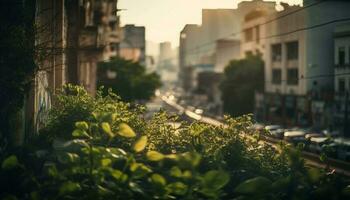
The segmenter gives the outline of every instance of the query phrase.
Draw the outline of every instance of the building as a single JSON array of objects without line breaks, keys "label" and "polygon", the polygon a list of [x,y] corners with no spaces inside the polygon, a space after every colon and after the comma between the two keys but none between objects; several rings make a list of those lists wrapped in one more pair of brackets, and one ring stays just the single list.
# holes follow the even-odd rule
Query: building
[{"label": "building", "polygon": [[163,87],[175,87],[177,81],[178,70],[177,57],[178,52],[177,48],[173,49],[170,42],[163,42],[159,44],[159,56],[158,61],[157,72],[160,76],[163,84]]},{"label": "building", "polygon": [[200,42],[199,37],[200,26],[199,25],[191,24],[187,24],[181,32],[180,35],[179,59],[179,67],[180,67],[178,80],[179,79],[180,80],[180,84],[184,90],[184,91],[189,92],[193,87],[194,83],[194,79],[192,79],[193,68],[197,62],[197,57],[193,51],[199,43]]},{"label": "building", "polygon": [[84,11],[84,17],[80,19],[80,26],[78,38],[79,43],[78,46],[78,83],[84,86],[91,95],[95,95],[96,89],[96,75],[98,62],[109,60],[113,56],[117,55],[120,39],[119,18],[117,15],[117,0],[89,0],[80,5],[80,9]]},{"label": "building", "polygon": [[241,21],[242,21],[241,30],[242,28],[242,33],[238,35],[240,35],[240,39],[241,43],[240,48],[240,57],[243,58],[248,54],[263,54],[265,51],[265,42],[264,38],[266,37],[266,26],[260,24],[267,22],[267,18],[277,12],[275,8],[277,3],[273,2],[267,2],[258,0],[249,3],[247,2],[243,2],[239,4],[238,9],[243,13]]},{"label": "building", "polygon": [[283,4],[284,10],[274,15],[271,15],[270,21],[266,25],[266,49],[264,57],[266,64],[265,74],[266,78],[265,89],[266,93],[265,98],[267,120],[281,123],[285,125],[311,125],[315,128],[322,128],[331,127],[333,123],[332,117],[333,107],[334,73],[334,42],[333,38],[336,27],[342,24],[344,19],[349,19],[350,15],[348,11],[350,7],[350,2],[342,1],[304,1],[305,5],[316,4],[304,9]]},{"label": "building", "polygon": [[144,65],[146,64],[146,48],[145,31],[145,27],[141,26],[136,26],[131,24],[129,25],[125,25],[122,29],[122,38],[119,51],[120,51],[120,57],[124,58],[128,60],[132,60],[136,62],[139,62]]},{"label": "building", "polygon": [[335,99],[334,126],[341,127],[343,132],[348,136],[350,132],[349,128],[350,108],[349,103],[350,81],[350,23],[345,24],[337,26],[334,32],[334,81],[335,89],[334,87],[335,95]]},{"label": "building", "polygon": [[230,62],[232,60],[239,59],[241,58],[240,45],[240,40],[234,39],[220,39],[216,41],[215,58],[215,64],[214,71],[219,73],[223,73],[225,68]]},{"label": "building", "polygon": [[[283,11],[268,16],[267,20],[272,21],[265,25],[265,48],[263,57],[265,62],[265,90],[266,116],[268,121],[277,123],[292,124],[296,122],[299,124],[307,123],[309,110],[305,95],[306,95],[305,81],[299,79],[300,74],[305,74],[306,64],[306,54],[305,50],[306,40],[306,35],[305,31],[295,32],[292,31],[301,29],[305,27],[305,11],[295,12],[301,7],[297,6],[290,6],[286,4],[281,4],[284,6]],[[286,16],[278,20],[273,20],[282,16]],[[286,14],[293,12],[293,14],[289,15]],[[284,34],[290,32],[290,34]],[[288,24],[288,26],[283,25]]]},{"label": "building", "polygon": [[26,125],[25,131],[29,133],[35,132],[43,126],[47,121],[47,111],[52,105],[52,97],[58,89],[61,89],[64,84],[70,83],[84,86],[91,95],[94,95],[96,91],[96,73],[97,63],[107,59],[116,54],[120,36],[119,28],[119,18],[117,15],[117,0],[83,0],[85,1],[73,0],[68,2],[63,0],[38,0],[36,3],[36,17],[37,33],[36,42],[37,54],[36,63],[39,68],[33,83],[30,94],[25,104],[26,116]]}]

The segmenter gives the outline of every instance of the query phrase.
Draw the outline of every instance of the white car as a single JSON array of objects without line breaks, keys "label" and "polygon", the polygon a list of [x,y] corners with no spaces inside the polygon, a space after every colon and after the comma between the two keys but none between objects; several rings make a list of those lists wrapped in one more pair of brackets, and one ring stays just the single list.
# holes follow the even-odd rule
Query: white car
[{"label": "white car", "polygon": [[296,144],[302,142],[302,143],[306,142],[305,136],[306,134],[306,132],[301,130],[296,130],[292,131],[286,131],[284,134],[284,140],[285,140],[292,143]]},{"label": "white car", "polygon": [[267,135],[269,136],[273,136],[273,133],[277,131],[278,130],[282,130],[283,128],[282,126],[278,125],[267,125],[269,126],[265,126],[265,130]]}]

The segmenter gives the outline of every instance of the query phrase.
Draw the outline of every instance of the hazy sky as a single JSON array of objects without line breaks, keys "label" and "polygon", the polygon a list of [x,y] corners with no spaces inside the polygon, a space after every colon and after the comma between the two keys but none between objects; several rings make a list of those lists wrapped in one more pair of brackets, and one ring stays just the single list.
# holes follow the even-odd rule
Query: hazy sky
[{"label": "hazy sky", "polygon": [[[121,20],[122,24],[132,24],[141,25],[146,27],[146,40],[156,42],[171,41],[176,47],[178,44],[178,40],[179,32],[181,31],[185,24],[201,24],[201,10],[204,8],[236,8],[237,4],[240,0],[119,0],[118,8],[127,9],[127,10],[121,12]],[[303,0],[276,0],[277,2],[281,1],[290,3],[292,4],[301,3]]]}]

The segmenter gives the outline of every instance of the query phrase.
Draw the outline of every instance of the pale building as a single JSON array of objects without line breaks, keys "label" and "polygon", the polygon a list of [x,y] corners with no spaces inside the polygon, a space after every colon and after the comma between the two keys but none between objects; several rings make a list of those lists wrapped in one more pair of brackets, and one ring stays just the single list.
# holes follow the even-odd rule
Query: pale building
[{"label": "pale building", "polygon": [[[350,88],[350,23],[345,24],[337,26],[334,32],[334,81],[335,89],[334,87],[335,93],[335,111],[334,115],[336,124],[333,125],[337,126],[342,127],[346,134],[349,134],[349,130],[350,126],[348,126],[349,122],[350,114],[349,96]],[[346,102],[349,104],[346,107]],[[346,111],[348,112],[346,117]]]},{"label": "pale building", "polygon": [[225,68],[232,60],[236,60],[241,58],[240,53],[240,40],[234,39],[220,39],[216,41],[215,60],[215,66],[214,71],[219,73],[223,73]]},{"label": "pale building", "polygon": [[248,54],[262,54],[265,50],[265,42],[264,38],[266,37],[266,26],[260,25],[267,21],[267,18],[277,12],[275,6],[276,8],[276,2],[267,2],[259,0],[256,0],[251,2],[243,2],[238,5],[238,10],[240,10],[241,16],[241,20],[242,26],[241,24],[242,33],[238,34],[240,37],[241,42],[240,49],[240,57],[243,58]]},{"label": "pale building", "polygon": [[[271,15],[267,18],[270,22],[265,25],[265,37],[264,41],[265,49],[263,57],[265,62],[265,98],[267,109],[268,121],[277,121],[280,123],[293,123],[291,122],[286,122],[288,119],[292,121],[306,121],[308,111],[307,104],[305,97],[306,93],[306,82],[298,79],[301,74],[305,74],[306,66],[306,34],[304,31],[294,32],[293,31],[301,29],[305,27],[305,11],[295,12],[302,7],[296,6],[289,6],[286,4],[281,4],[284,6],[284,10]],[[294,14],[286,15],[291,12]],[[279,18],[279,20],[273,20]],[[285,34],[290,32],[290,34]]]},{"label": "pale building", "polygon": [[276,14],[271,16],[269,23],[266,23],[266,49],[264,54],[264,58],[266,66],[265,71],[265,94],[266,110],[269,120],[277,119],[286,125],[312,125],[316,128],[322,128],[332,126],[332,107],[334,84],[334,41],[333,37],[335,28],[343,23],[343,19],[349,19],[350,15],[350,2],[344,1],[305,1],[303,5],[317,4],[303,9],[293,6],[289,6],[283,3],[284,10]]}]

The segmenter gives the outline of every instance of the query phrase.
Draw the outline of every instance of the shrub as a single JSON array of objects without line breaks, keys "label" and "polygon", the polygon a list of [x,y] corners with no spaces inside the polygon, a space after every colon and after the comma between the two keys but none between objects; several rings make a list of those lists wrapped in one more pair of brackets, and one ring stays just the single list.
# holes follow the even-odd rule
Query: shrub
[{"label": "shrub", "polygon": [[51,141],[49,149],[46,145],[33,148],[26,147],[2,159],[0,175],[1,185],[0,199],[339,199],[349,197],[349,188],[346,181],[336,174],[321,170],[306,167],[300,155],[300,149],[294,149],[282,144],[279,151],[244,134],[251,123],[251,116],[244,116],[235,119],[227,118],[225,127],[216,127],[196,122],[190,124],[183,122],[179,128],[175,128],[168,123],[177,120],[177,116],[170,116],[163,112],[158,113],[149,121],[145,121],[142,116],[144,108],[124,103],[111,91],[105,98],[99,95],[95,98],[89,97],[81,87],[68,86],[57,97],[57,107],[52,110],[50,120],[44,134],[50,134]]}]

